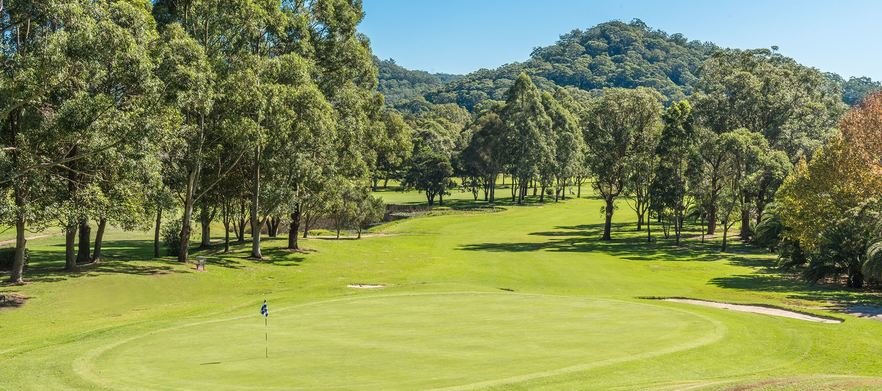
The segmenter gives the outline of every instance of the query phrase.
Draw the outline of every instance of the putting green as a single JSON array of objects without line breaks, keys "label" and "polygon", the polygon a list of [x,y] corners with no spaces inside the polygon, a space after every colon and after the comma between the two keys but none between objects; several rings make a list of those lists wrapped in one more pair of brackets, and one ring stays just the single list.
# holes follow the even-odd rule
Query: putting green
[{"label": "putting green", "polygon": [[462,293],[451,293],[367,296],[318,302],[286,308],[270,307],[269,330],[269,358],[264,358],[264,321],[256,312],[252,315],[177,326],[122,340],[93,351],[79,359],[75,366],[80,376],[99,385],[116,389],[282,389],[371,389],[476,388],[588,369],[693,348],[718,340],[726,329],[715,321],[669,306],[630,301],[506,293]]}]

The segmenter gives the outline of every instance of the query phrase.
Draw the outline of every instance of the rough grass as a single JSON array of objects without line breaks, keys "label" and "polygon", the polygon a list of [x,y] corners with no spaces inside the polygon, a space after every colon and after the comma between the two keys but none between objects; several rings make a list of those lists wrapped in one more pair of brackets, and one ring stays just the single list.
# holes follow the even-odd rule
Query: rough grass
[{"label": "rough grass", "polygon": [[[248,246],[239,244],[230,255],[208,251],[208,272],[199,273],[170,259],[150,260],[150,233],[110,232],[103,262],[76,273],[61,273],[63,246],[59,237],[34,240],[29,285],[0,287],[0,294],[16,293],[30,298],[23,306],[0,311],[0,389],[379,389],[759,389],[871,389],[879,386],[882,323],[833,312],[836,303],[847,301],[877,302],[869,294],[808,286],[771,270],[772,256],[738,244],[726,255],[715,251],[719,243],[693,240],[678,248],[665,241],[647,244],[643,233],[633,232],[632,214],[623,203],[617,213],[614,242],[600,242],[600,202],[585,199],[545,205],[509,206],[497,213],[458,211],[400,221],[375,228],[377,235],[360,240],[304,240],[302,245],[314,251],[293,253],[282,249],[286,239],[266,240],[266,261],[247,261]],[[685,297],[741,303],[765,304],[847,319],[843,324],[827,324],[641,299],[652,297]],[[270,302],[269,358],[264,358],[264,323],[257,310],[265,297]],[[350,289],[352,283],[387,284],[382,290]],[[400,193],[416,200],[419,194]]]}]

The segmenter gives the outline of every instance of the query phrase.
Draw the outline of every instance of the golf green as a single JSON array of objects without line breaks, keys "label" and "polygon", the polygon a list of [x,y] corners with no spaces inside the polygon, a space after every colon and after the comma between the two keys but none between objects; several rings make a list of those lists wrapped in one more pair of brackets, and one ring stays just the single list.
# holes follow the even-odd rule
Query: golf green
[{"label": "golf green", "polygon": [[711,320],[673,308],[635,302],[513,293],[482,293],[461,292],[440,294],[415,294],[361,297],[326,301],[284,308],[272,308],[269,320],[269,358],[265,358],[264,320],[252,316],[193,323],[139,335],[97,349],[79,362],[78,371],[84,377],[111,389],[165,389],[188,388],[211,389],[416,389],[464,386],[477,387],[566,373],[693,348],[719,339],[722,328]]}]

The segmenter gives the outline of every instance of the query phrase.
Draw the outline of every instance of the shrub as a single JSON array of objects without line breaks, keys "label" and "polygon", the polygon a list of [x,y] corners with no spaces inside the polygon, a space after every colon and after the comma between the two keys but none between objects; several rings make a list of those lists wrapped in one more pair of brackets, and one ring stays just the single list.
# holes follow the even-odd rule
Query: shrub
[{"label": "shrub", "polygon": [[[0,248],[0,270],[5,270],[7,271],[12,269],[15,254],[15,250],[14,246],[9,248]],[[27,248],[25,251],[25,257],[24,262],[26,268],[29,261],[30,252]]]},{"label": "shrub", "polygon": [[167,222],[163,225],[160,232],[164,247],[165,247],[167,255],[176,256],[179,254],[181,225],[180,221],[175,220]]}]

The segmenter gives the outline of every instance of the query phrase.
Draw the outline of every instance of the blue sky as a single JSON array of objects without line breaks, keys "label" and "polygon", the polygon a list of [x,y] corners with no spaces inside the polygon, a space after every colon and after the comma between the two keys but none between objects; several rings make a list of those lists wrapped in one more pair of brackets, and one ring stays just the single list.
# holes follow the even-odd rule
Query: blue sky
[{"label": "blue sky", "polygon": [[371,38],[373,51],[381,59],[393,58],[402,66],[434,72],[465,73],[481,68],[493,68],[503,64],[527,59],[533,47],[553,44],[560,35],[576,28],[585,28],[613,19],[628,21],[638,17],[652,27],[672,33],[681,33],[690,39],[714,42],[720,46],[738,48],[766,48],[778,44],[782,53],[810,66],[848,76],[869,76],[876,80],[882,79],[882,1],[754,0],[656,0],[611,1],[578,0],[364,0],[365,19],[359,29]]}]

